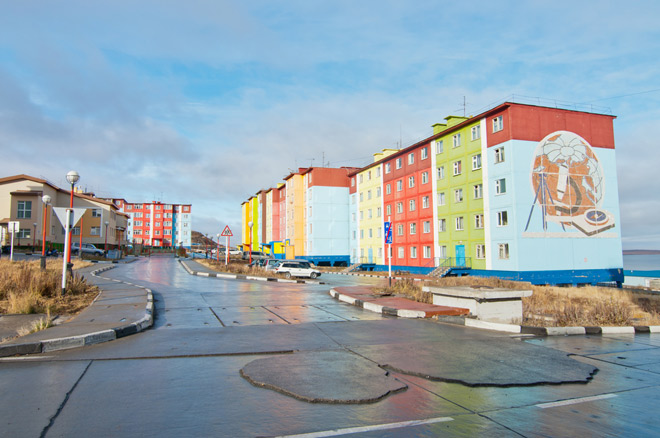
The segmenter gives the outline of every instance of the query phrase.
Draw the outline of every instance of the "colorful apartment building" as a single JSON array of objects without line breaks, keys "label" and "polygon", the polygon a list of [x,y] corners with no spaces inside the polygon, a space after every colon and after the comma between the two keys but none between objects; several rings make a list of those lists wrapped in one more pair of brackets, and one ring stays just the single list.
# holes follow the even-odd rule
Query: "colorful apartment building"
[{"label": "colorful apartment building", "polygon": [[317,228],[328,230],[328,226],[317,222],[317,204],[330,198],[341,207],[323,210],[323,223],[340,223],[345,216],[349,224],[334,225],[333,244],[337,248],[348,248],[349,263],[366,265],[367,269],[385,270],[390,260],[384,244],[383,222],[391,220],[393,232],[391,263],[394,268],[411,272],[490,276],[542,283],[590,283],[623,280],[621,238],[612,115],[506,102],[473,117],[448,116],[444,123],[433,125],[433,135],[402,150],[386,150],[376,155],[373,164],[348,172],[349,183],[339,191],[317,196],[311,192],[314,170],[300,169],[285,178],[286,202],[280,205],[281,239],[289,240],[287,257],[304,257],[329,252],[324,248],[316,253]]},{"label": "colorful apartment building", "polygon": [[118,208],[129,216],[127,231],[127,238],[131,243],[154,247],[191,247],[192,231],[191,227],[192,217],[191,204],[170,204],[154,201],[147,203],[133,203],[121,198],[110,199]]}]

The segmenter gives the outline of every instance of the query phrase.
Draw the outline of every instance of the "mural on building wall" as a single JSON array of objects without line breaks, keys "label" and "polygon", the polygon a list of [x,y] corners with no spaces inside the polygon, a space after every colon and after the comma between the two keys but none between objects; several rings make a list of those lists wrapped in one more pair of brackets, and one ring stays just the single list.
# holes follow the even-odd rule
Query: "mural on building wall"
[{"label": "mural on building wall", "polygon": [[536,208],[540,209],[543,230],[547,232],[549,223],[558,224],[564,232],[576,230],[587,236],[593,236],[615,226],[614,216],[609,212],[601,208],[605,192],[605,175],[597,156],[586,140],[574,133],[566,131],[557,131],[547,136],[539,142],[534,154],[531,172],[531,185],[535,195],[526,224],[525,231],[529,228]]}]

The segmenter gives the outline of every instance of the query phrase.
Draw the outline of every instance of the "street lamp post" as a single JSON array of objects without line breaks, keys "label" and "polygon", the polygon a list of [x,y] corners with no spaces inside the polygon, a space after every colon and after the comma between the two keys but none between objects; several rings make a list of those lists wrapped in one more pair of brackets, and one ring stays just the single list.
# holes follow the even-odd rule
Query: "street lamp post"
[{"label": "street lamp post", "polygon": [[252,261],[252,234],[253,222],[251,221],[248,222],[249,232],[249,262],[251,265]]},{"label": "street lamp post", "polygon": [[44,206],[43,220],[42,235],[42,244],[41,265],[41,269],[46,269],[46,238],[47,218],[48,206],[51,202],[51,197],[48,195],[42,195],[42,202]]},{"label": "street lamp post", "polygon": [[66,288],[67,271],[72,272],[71,255],[71,233],[73,210],[73,199],[74,187],[81,177],[77,172],[72,170],[67,173],[66,178],[71,185],[69,210],[67,211],[65,228],[65,253],[63,259],[62,287],[61,294],[64,296]]},{"label": "street lamp post", "polygon": [[104,222],[105,226],[105,236],[104,251],[106,254],[106,258],[107,256],[107,238],[109,222],[110,221],[106,221]]},{"label": "street lamp post", "polygon": [[217,251],[216,256],[217,262],[219,262],[220,246],[220,240],[220,236],[221,236],[219,232],[216,236],[217,238]]},{"label": "street lamp post", "polygon": [[34,254],[36,243],[36,232],[37,222],[33,223],[33,240],[32,251]]}]

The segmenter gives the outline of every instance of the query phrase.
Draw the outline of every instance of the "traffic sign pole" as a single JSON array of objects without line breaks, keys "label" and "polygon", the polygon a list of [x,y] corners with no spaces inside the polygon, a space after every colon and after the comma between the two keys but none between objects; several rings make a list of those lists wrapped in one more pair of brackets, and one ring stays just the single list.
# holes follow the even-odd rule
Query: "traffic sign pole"
[{"label": "traffic sign pole", "polygon": [[224,228],[224,229],[221,234],[221,236],[226,236],[226,258],[225,262],[227,266],[228,264],[229,253],[230,245],[230,237],[234,235],[228,225]]},{"label": "traffic sign pole", "polygon": [[384,229],[385,227],[385,241],[388,245],[388,276],[389,286],[391,286],[391,281],[392,277],[391,270],[391,259],[392,255],[391,251],[392,237],[393,232],[392,228],[392,223],[389,216],[388,220],[385,224]]}]

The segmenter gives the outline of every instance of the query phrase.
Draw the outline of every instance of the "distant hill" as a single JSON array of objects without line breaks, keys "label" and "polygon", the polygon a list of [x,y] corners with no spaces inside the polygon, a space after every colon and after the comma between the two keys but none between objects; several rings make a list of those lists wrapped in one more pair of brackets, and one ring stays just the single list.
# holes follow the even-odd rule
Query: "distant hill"
[{"label": "distant hill", "polygon": [[623,255],[660,255],[660,250],[623,250]]},{"label": "distant hill", "polygon": [[[200,232],[196,231],[192,231],[191,236],[191,242],[193,246],[204,246],[215,247],[216,243],[210,237],[208,238]],[[225,245],[220,245],[223,246]]]}]

